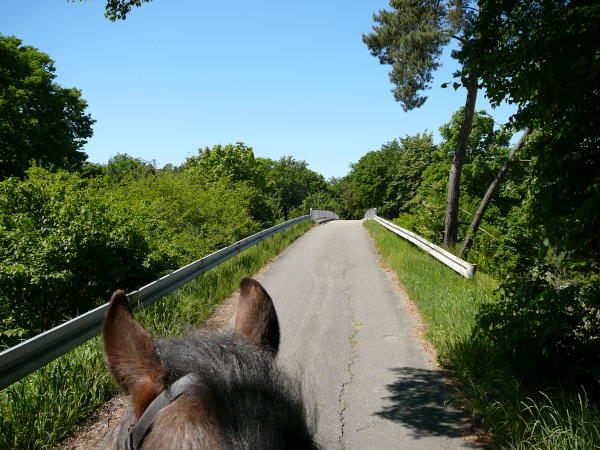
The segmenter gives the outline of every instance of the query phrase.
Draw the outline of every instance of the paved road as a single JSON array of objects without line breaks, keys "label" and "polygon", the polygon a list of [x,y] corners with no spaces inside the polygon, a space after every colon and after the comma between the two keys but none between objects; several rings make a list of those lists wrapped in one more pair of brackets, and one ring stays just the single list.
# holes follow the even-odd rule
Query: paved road
[{"label": "paved road", "polygon": [[283,252],[261,280],[274,299],[280,322],[282,337],[279,357],[282,364],[302,379],[309,402],[316,404],[319,442],[325,449],[450,449],[470,447],[460,434],[461,414],[445,404],[445,394],[441,378],[413,331],[416,325],[415,317],[406,312],[405,299],[394,287],[388,274],[380,269],[375,248],[361,221],[334,221],[312,229]]}]

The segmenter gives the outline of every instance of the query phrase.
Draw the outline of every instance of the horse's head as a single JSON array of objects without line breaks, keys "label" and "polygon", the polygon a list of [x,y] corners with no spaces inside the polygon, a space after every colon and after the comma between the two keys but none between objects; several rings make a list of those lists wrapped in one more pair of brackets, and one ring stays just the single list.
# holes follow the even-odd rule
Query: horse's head
[{"label": "horse's head", "polygon": [[112,431],[105,443],[108,448],[179,449],[305,449],[316,448],[306,418],[299,386],[279,370],[274,359],[279,347],[279,325],[272,300],[262,286],[250,277],[241,280],[241,296],[233,332],[195,333],[183,337],[154,342],[148,332],[137,323],[129,311],[127,299],[123,291],[117,291],[113,294],[107,313],[103,329],[105,356],[108,366],[119,386],[131,396],[132,413],[118,428]]}]

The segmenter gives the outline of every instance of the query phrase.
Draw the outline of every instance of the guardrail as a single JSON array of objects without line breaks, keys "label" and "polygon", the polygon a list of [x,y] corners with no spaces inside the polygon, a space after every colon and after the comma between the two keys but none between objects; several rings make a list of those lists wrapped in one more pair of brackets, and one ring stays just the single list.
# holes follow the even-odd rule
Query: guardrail
[{"label": "guardrail", "polygon": [[389,230],[409,241],[463,276],[468,279],[472,279],[477,269],[477,265],[469,263],[461,259],[449,252],[414,233],[388,221],[376,215],[376,208],[372,208],[367,211],[365,215],[365,219],[373,219],[380,224]]},{"label": "guardrail", "polygon": [[[51,329],[0,353],[0,390],[8,386],[100,333],[102,324],[108,304],[107,303]],[[245,238],[231,245],[187,265],[157,280],[150,283],[127,295],[131,307],[145,307],[187,283],[203,273],[229,259],[244,250],[277,233],[305,220],[320,218],[321,210],[311,210],[311,214],[303,216],[284,222]],[[332,215],[338,215],[328,212]]]},{"label": "guardrail", "polygon": [[315,209],[311,208],[310,211],[311,218],[314,220],[320,220],[324,219],[335,220],[339,220],[339,215],[330,211],[321,209]]}]

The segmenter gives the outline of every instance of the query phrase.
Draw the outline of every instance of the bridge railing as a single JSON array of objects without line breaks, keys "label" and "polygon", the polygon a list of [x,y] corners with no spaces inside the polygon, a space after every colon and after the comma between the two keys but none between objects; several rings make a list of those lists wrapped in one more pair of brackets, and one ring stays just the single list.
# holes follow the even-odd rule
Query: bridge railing
[{"label": "bridge railing", "polygon": [[[107,303],[51,329],[0,353],[0,390],[8,386],[99,334],[108,304]],[[279,224],[250,236],[187,265],[126,295],[131,307],[145,307],[241,252],[267,238],[303,221],[329,215],[327,218],[339,218],[336,214],[328,211],[311,209],[311,213]]]},{"label": "bridge railing", "polygon": [[461,259],[449,252],[414,233],[382,218],[377,215],[376,208],[371,208],[365,214],[365,219],[373,219],[384,227],[407,240],[420,248],[444,264],[463,276],[468,279],[472,279],[477,269],[477,265],[469,263]]},{"label": "bridge railing", "polygon": [[333,220],[339,220],[339,215],[330,211],[321,209],[316,209],[312,208],[311,207],[310,212],[311,219],[316,220],[328,219]]}]

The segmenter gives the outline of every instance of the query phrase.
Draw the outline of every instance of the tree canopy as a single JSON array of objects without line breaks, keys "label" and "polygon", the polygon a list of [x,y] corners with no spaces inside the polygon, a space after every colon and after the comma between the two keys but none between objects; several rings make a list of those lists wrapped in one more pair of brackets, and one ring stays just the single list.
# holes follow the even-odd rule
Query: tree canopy
[{"label": "tree canopy", "polygon": [[[118,20],[125,20],[133,7],[138,7],[145,3],[148,3],[154,0],[106,0],[105,13],[105,17],[114,22]],[[79,1],[84,1],[82,0],[67,0],[72,2]]]},{"label": "tree canopy", "polygon": [[480,317],[478,332],[509,348],[520,358],[523,368],[536,364],[558,372],[569,370],[569,377],[576,376],[587,384],[598,386],[600,371],[597,356],[600,349],[600,236],[600,84],[600,3],[592,0],[555,0],[549,1],[481,0],[478,20],[468,33],[479,38],[465,44],[458,55],[467,69],[478,73],[482,86],[494,105],[506,100],[519,108],[512,119],[518,128],[532,127],[535,131],[525,148],[529,163],[529,176],[523,180],[522,200],[509,217],[511,225],[507,230],[507,238],[519,253],[517,269],[504,283],[502,301],[487,308]]},{"label": "tree canopy", "polygon": [[597,24],[600,19],[600,4],[594,0],[561,0],[524,2],[516,0],[481,0],[479,16],[468,33],[479,38],[465,44],[457,55],[468,70],[477,73],[492,104],[499,105],[503,100],[517,105],[516,125],[521,128],[529,126],[536,128],[541,120],[546,126],[551,123],[556,129],[587,126],[591,112],[600,117],[600,29]]},{"label": "tree canopy", "polygon": [[211,148],[207,147],[198,150],[198,155],[187,158],[184,167],[196,167],[204,173],[210,180],[217,180],[225,177],[233,181],[251,180],[256,182],[259,175],[252,147],[248,147],[244,143],[238,142],[239,143],[223,145],[217,144]]},{"label": "tree canopy", "polygon": [[[301,206],[305,198],[318,192],[327,190],[327,184],[323,176],[309,169],[306,161],[301,160],[297,160],[290,156],[285,156],[276,161],[262,160],[269,165],[266,175],[266,192],[272,197],[276,199],[276,208],[282,212],[283,216],[289,218],[293,210]],[[306,215],[307,211],[302,213]]]},{"label": "tree canopy", "polygon": [[[134,178],[138,178],[153,172],[155,170],[152,164],[144,161],[140,158],[132,157],[126,154],[122,154],[118,153],[118,154],[110,158],[103,171],[106,176],[111,180],[115,182],[122,182],[126,177]],[[86,166],[83,171],[87,173],[89,170]]]},{"label": "tree canopy", "polygon": [[87,102],[81,98],[81,92],[73,88],[64,88],[54,82],[55,76],[54,62],[48,55],[32,47],[23,45],[20,39],[0,35],[0,178],[22,176],[34,160],[38,165],[69,169],[79,168],[88,156],[81,150],[91,135],[93,121],[90,115],[85,113]]},{"label": "tree canopy", "polygon": [[428,0],[417,2],[410,0],[390,0],[393,11],[382,10],[372,18],[380,25],[373,26],[373,33],[363,35],[363,41],[369,48],[373,56],[378,57],[381,64],[391,64],[390,80],[395,86],[393,91],[395,99],[401,103],[405,111],[422,106],[427,98],[420,93],[430,87],[434,72],[440,65],[440,59],[443,49],[453,38],[463,42],[463,38],[458,35],[468,23],[472,22],[474,15],[467,1],[448,1]]},{"label": "tree canopy", "polygon": [[397,216],[399,212],[405,210],[407,202],[413,197],[421,182],[423,172],[428,167],[437,148],[433,143],[430,132],[396,139],[382,145],[379,150],[371,151],[362,156],[356,163],[352,164],[350,173],[345,177],[339,180],[332,180],[332,187],[341,204],[338,208],[351,217],[361,218],[367,209],[377,206],[379,214],[392,218]]},{"label": "tree canopy", "polygon": [[[390,0],[391,11],[381,10],[373,19],[381,25],[374,26],[371,34],[363,35],[363,39],[373,55],[379,57],[380,64],[391,64],[390,80],[396,87],[393,91],[397,101],[401,102],[405,111],[421,106],[428,98],[419,94],[430,86],[434,72],[440,65],[439,60],[443,49],[453,38],[463,45],[475,36],[467,34],[477,17],[477,10],[471,6],[472,1],[454,0],[443,1],[427,0],[416,2],[412,0]],[[453,75],[461,80],[454,83],[456,88],[463,84],[466,88],[467,93],[461,128],[448,178],[446,213],[444,231],[444,244],[452,248],[456,243],[458,228],[458,217],[461,175],[464,155],[466,151],[474,113],[478,89],[477,74],[467,70],[461,70]]]}]

